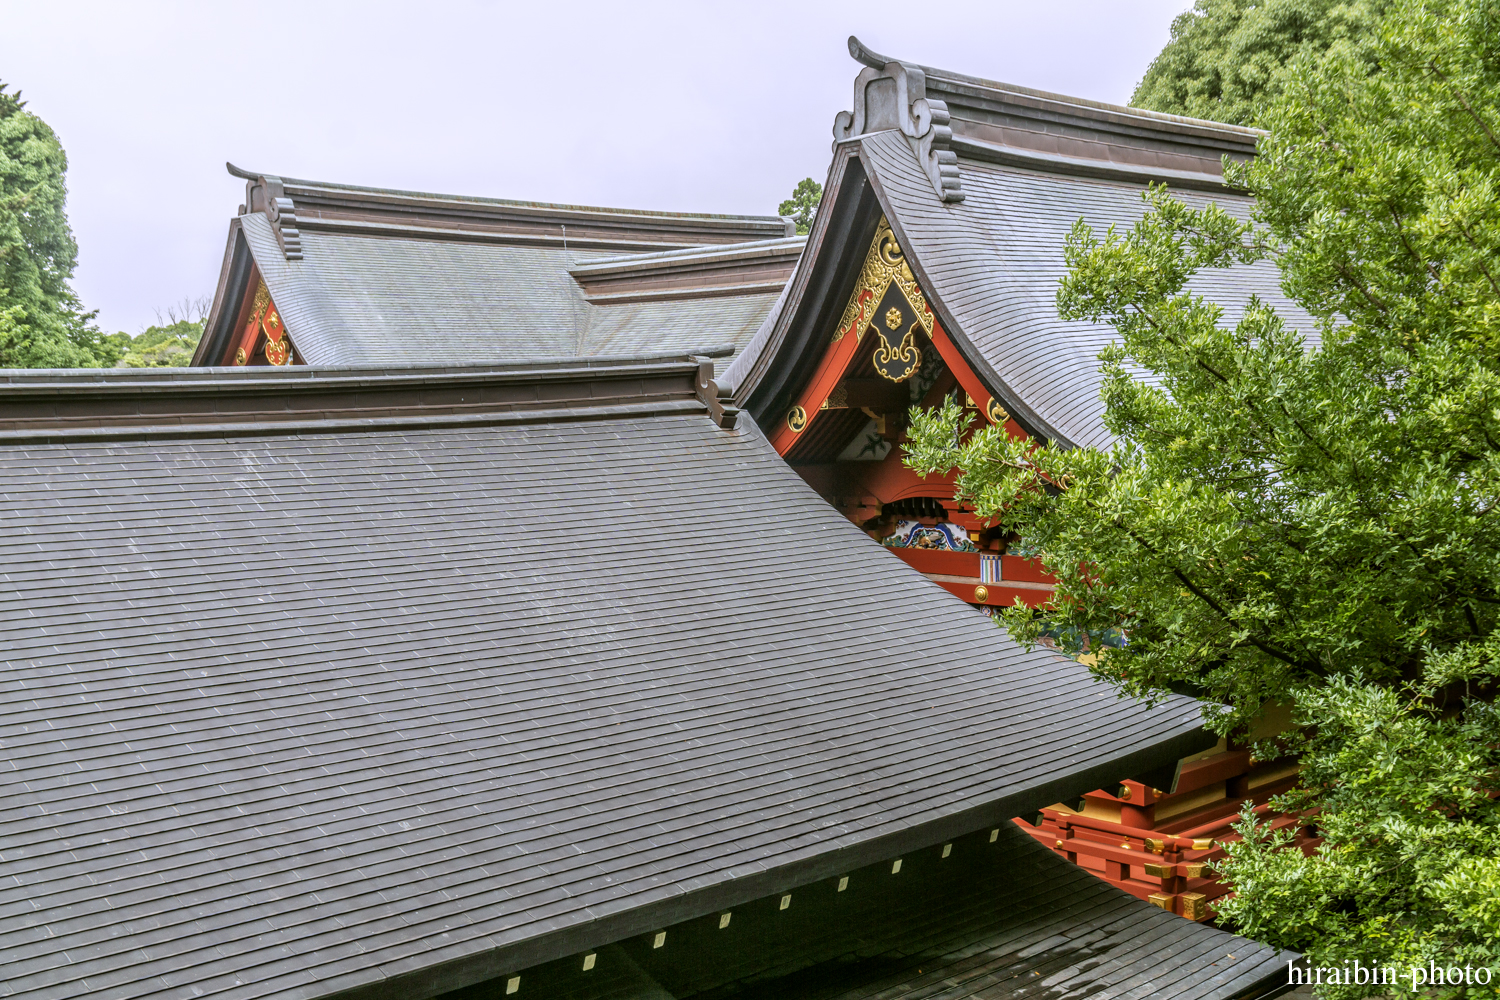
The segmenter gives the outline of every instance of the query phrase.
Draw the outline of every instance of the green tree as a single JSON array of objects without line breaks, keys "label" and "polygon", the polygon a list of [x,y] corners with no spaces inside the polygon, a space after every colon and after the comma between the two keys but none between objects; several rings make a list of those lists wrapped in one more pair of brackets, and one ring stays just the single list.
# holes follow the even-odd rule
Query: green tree
[{"label": "green tree", "polygon": [[[1013,442],[992,426],[961,437],[969,421],[955,404],[913,418],[908,462],[924,473],[957,468],[959,498],[1023,536],[1059,579],[1054,605],[1040,614],[1011,608],[1005,624],[1022,641],[1124,635],[1121,645],[1092,644],[1095,671],[1132,696],[1183,690],[1228,707],[1205,712],[1217,732],[1243,732],[1269,701],[1293,701],[1297,724],[1257,754],[1300,753],[1304,784],[1277,806],[1313,810],[1326,842],[1307,858],[1245,819],[1225,872],[1237,892],[1220,914],[1263,941],[1303,951],[1318,965],[1500,966],[1500,720],[1493,706],[1500,656],[1500,258],[1500,0],[1400,0],[1362,49],[1303,54],[1261,120],[1269,130],[1253,163],[1227,166],[1232,181],[1256,195],[1253,226],[1212,207],[1195,211],[1155,188],[1147,215],[1128,231],[1097,234],[1080,221],[1070,235],[1058,309],[1065,318],[1110,322],[1119,338],[1103,355],[1105,422],[1118,441],[1109,452]],[[1187,284],[1197,272],[1274,260],[1286,291],[1318,319],[1321,345],[1314,349],[1255,299],[1234,326]],[[1496,983],[1433,989],[1435,996],[1500,996]],[[1334,999],[1391,991],[1352,985],[1323,988]]]},{"label": "green tree", "polygon": [[117,334],[116,337],[125,337],[126,350],[118,365],[126,367],[181,367],[189,365],[204,328],[203,321],[180,320],[167,325],[154,325],[132,338],[124,334]]},{"label": "green tree", "polygon": [[157,323],[133,337],[122,332],[110,337],[125,352],[117,365],[124,367],[188,367],[205,328],[207,315],[212,300],[206,296],[195,299],[185,299],[157,313]]},{"label": "green tree", "polygon": [[64,211],[66,156],[53,131],[40,119],[27,111],[19,93],[12,94],[0,83],[0,367],[93,367],[112,364],[121,356],[118,345],[102,335],[93,322],[95,313],[84,313],[69,283],[76,265],[77,249]]},{"label": "green tree", "polygon": [[1129,102],[1134,106],[1157,111],[1250,126],[1265,103],[1281,91],[1284,68],[1300,55],[1318,55],[1340,42],[1355,42],[1370,36],[1387,0],[1197,0],[1195,6],[1174,19],[1169,42],[1151,63]]},{"label": "green tree", "polygon": [[809,232],[822,195],[822,186],[810,177],[804,179],[797,184],[790,199],[783,201],[778,208],[778,215],[794,218],[796,224],[796,232],[802,236]]}]

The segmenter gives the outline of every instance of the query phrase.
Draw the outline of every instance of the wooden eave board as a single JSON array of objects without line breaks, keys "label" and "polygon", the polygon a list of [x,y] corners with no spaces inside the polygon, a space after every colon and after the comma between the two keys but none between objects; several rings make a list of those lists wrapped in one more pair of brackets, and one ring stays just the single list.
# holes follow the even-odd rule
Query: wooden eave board
[{"label": "wooden eave board", "polygon": [[[1285,978],[1286,963],[1296,957],[1173,915],[1129,896],[1037,844],[1014,823],[903,855],[899,873],[890,859],[725,911],[668,927],[658,948],[656,931],[597,950],[590,970],[579,955],[518,972],[517,994],[589,1000],[741,997],[745,1000],[867,1000],[904,996],[959,996],[973,1000],[1025,1000],[1037,996],[1091,998],[1169,994],[1178,1000],[1223,1000],[1267,993]],[[441,1000],[486,1000],[503,997],[510,975],[448,994]]]}]

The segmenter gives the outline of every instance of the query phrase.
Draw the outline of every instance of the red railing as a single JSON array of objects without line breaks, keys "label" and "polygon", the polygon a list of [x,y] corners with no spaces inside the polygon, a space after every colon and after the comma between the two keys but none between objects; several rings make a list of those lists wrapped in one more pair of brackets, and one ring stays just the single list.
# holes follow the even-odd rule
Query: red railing
[{"label": "red railing", "polygon": [[1294,786],[1297,777],[1286,761],[1257,765],[1246,751],[1230,751],[1182,765],[1174,794],[1167,794],[1135,781],[1123,782],[1117,794],[1101,790],[1085,794],[1081,810],[1053,807],[1043,809],[1039,826],[1017,819],[1022,828],[1050,848],[1120,888],[1169,911],[1197,921],[1213,916],[1212,902],[1230,892],[1211,864],[1227,856],[1224,845],[1241,839],[1232,826],[1247,801],[1257,816],[1270,819],[1272,829],[1297,828],[1292,844],[1307,853],[1321,842],[1306,817],[1273,813],[1267,799]]}]

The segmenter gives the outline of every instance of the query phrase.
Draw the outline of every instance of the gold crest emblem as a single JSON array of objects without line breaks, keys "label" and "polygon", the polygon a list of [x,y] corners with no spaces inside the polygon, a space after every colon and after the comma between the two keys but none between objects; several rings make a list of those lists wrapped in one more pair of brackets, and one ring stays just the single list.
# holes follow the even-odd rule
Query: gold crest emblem
[{"label": "gold crest emblem", "polygon": [[897,346],[893,347],[882,332],[876,331],[881,344],[874,352],[873,363],[876,370],[881,376],[894,382],[904,381],[917,371],[921,362],[921,351],[915,343],[917,325],[914,323]]},{"label": "gold crest emblem", "polygon": [[[923,330],[931,337],[934,321],[934,316],[886,219],[882,216],[859,278],[832,338],[835,344],[851,333],[859,340],[875,321],[879,302],[893,283],[900,288]],[[887,312],[886,323],[891,322]]]}]

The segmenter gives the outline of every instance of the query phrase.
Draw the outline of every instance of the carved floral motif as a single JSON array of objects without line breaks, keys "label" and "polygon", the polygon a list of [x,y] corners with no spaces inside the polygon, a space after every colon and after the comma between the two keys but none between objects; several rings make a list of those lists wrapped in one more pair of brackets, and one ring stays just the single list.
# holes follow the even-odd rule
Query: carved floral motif
[{"label": "carved floral motif", "polygon": [[926,333],[931,336],[934,323],[934,316],[886,219],[882,216],[877,229],[858,281],[832,339],[835,343],[851,332],[859,340],[872,321],[872,314],[892,282],[897,284]]},{"label": "carved floral motif", "polygon": [[[289,365],[293,363],[293,349],[278,310],[272,301],[267,287],[262,280],[257,287],[251,306],[251,314],[239,347],[234,356],[234,364],[243,365],[248,363],[247,347],[260,351],[271,365]],[[262,347],[256,348],[257,339],[263,332],[266,338]]]}]

